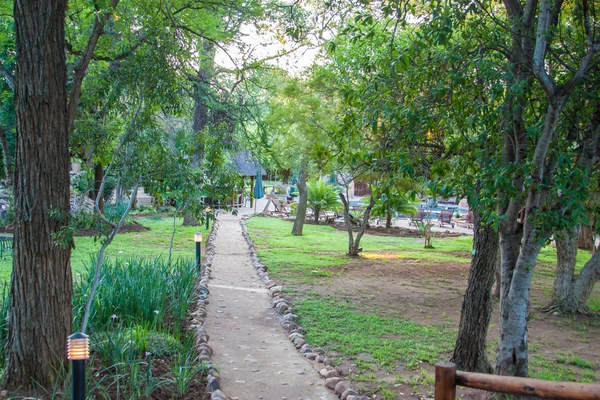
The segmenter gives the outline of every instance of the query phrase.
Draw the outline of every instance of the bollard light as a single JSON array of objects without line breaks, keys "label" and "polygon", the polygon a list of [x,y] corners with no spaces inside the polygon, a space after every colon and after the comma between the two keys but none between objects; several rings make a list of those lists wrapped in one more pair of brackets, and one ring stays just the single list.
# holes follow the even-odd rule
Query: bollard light
[{"label": "bollard light", "polygon": [[209,228],[209,220],[211,208],[209,207],[208,206],[205,210],[206,216],[205,221],[206,219],[206,230],[210,229]]},{"label": "bollard light", "polygon": [[86,360],[90,358],[89,351],[89,336],[83,333],[77,332],[68,337],[67,344],[67,359],[74,361]]},{"label": "bollard light", "polygon": [[196,244],[196,264],[198,272],[199,274],[201,271],[201,253],[202,233],[197,231],[194,235],[194,240]]},{"label": "bollard light", "polygon": [[90,358],[89,349],[89,336],[83,333],[77,332],[68,337],[67,342],[67,359],[72,361],[72,371],[73,383],[72,388],[73,400],[85,400],[86,396],[85,381],[86,383],[85,368],[85,361]]}]

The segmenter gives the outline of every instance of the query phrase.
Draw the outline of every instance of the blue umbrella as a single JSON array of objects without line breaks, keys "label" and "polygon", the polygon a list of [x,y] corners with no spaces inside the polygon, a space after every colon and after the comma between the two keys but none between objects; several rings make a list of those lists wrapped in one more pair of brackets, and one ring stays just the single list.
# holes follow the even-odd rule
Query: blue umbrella
[{"label": "blue umbrella", "polygon": [[254,193],[255,203],[255,211],[256,209],[256,200],[261,198],[265,195],[264,194],[262,179],[262,175],[260,170],[258,170],[256,176],[256,180],[253,195]]}]

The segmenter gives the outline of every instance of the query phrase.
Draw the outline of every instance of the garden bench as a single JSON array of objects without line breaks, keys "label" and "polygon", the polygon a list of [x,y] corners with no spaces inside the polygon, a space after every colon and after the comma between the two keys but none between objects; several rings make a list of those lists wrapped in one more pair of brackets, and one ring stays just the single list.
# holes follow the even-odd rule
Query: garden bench
[{"label": "garden bench", "polygon": [[453,210],[447,210],[449,209],[445,210],[441,210],[438,220],[438,222],[441,228],[444,224],[452,225],[451,226],[453,229],[455,225],[452,221],[452,219],[454,212]]},{"label": "garden bench", "polygon": [[9,236],[0,236],[0,259],[4,257],[3,256],[5,252],[12,253],[13,249],[13,237]]}]

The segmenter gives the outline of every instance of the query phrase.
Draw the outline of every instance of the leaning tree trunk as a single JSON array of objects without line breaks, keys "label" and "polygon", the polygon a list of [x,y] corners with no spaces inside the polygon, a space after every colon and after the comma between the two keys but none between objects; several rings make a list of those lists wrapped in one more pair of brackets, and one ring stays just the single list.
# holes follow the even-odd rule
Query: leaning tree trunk
[{"label": "leaning tree trunk", "polygon": [[296,216],[292,230],[292,234],[296,236],[302,236],[304,223],[305,222],[308,199],[307,186],[306,182],[308,178],[306,168],[304,168],[300,171],[297,185],[299,193],[299,198]]},{"label": "leaning tree trunk", "polygon": [[493,307],[492,292],[497,266],[497,257],[499,245],[499,236],[490,224],[481,224],[479,213],[474,211],[474,227],[473,254],[467,288],[462,307],[458,336],[451,361],[455,363],[459,369],[476,372],[489,373],[493,371],[492,366],[487,357],[486,350],[487,333]]},{"label": "leaning tree trunk", "polygon": [[7,138],[6,131],[3,127],[0,126],[0,144],[2,149],[3,157],[3,164],[7,182],[7,186],[12,186],[13,183],[14,173],[12,165],[13,165]]},{"label": "leaning tree trunk", "polygon": [[15,204],[16,214],[13,269],[11,281],[8,349],[8,360],[4,378],[5,388],[31,387],[32,382],[48,388],[58,375],[62,375],[65,364],[66,338],[72,328],[72,276],[70,263],[71,243],[59,245],[53,241],[53,234],[59,232],[69,214],[69,165],[64,20],[66,0],[44,1],[19,0],[15,2],[14,13],[16,39],[17,67],[15,94],[16,131],[15,178]]}]

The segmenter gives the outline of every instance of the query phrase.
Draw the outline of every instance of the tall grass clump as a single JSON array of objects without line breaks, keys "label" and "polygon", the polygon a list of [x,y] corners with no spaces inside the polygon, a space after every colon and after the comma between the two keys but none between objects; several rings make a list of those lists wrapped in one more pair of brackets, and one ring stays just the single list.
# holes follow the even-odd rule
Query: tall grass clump
[{"label": "tall grass clump", "polygon": [[[90,331],[103,330],[110,326],[129,328],[137,326],[146,326],[158,331],[167,331],[178,337],[181,326],[193,295],[196,272],[194,263],[189,260],[179,259],[170,265],[160,257],[152,259],[142,258],[119,259],[104,262],[101,281],[92,304],[90,319]],[[83,309],[92,284],[95,270],[95,261],[91,261],[86,267],[84,272],[74,282],[74,300],[75,328],[83,316]]]}]

